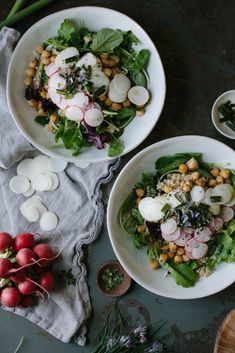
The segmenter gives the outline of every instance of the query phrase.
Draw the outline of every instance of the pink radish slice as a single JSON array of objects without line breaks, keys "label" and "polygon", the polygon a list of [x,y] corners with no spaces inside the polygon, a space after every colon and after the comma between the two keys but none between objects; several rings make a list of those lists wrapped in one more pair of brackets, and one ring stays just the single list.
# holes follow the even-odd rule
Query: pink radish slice
[{"label": "pink radish slice", "polygon": [[82,121],[83,117],[83,113],[81,109],[77,106],[69,106],[71,107],[67,107],[65,111],[65,115],[67,118],[68,119],[74,121],[80,121],[78,122]]},{"label": "pink radish slice", "polygon": [[58,70],[58,66],[57,68],[54,62],[50,63],[45,69],[46,75],[50,77],[51,76],[57,72]]},{"label": "pink radish slice", "polygon": [[165,240],[169,241],[173,241],[177,240],[180,236],[180,229],[179,227],[175,230],[176,231],[170,234],[166,234],[162,233],[162,236]]},{"label": "pink radish slice", "polygon": [[92,108],[88,110],[87,110],[84,117],[85,122],[89,125],[93,127],[97,127],[98,126],[103,122],[104,118],[102,111],[96,108]]},{"label": "pink radish slice", "polygon": [[232,208],[230,207],[223,207],[221,211],[220,215],[224,222],[229,222],[232,218],[233,220],[234,214],[234,212]]},{"label": "pink radish slice", "polygon": [[190,259],[194,260],[194,258],[192,254],[192,252],[190,252],[186,251],[185,255]]},{"label": "pink radish slice", "polygon": [[99,104],[95,102],[92,102],[88,103],[88,105],[83,109],[86,111],[92,108],[95,108],[101,110],[101,108]]},{"label": "pink radish slice", "polygon": [[161,229],[162,233],[164,233],[166,235],[171,234],[175,232],[177,228],[177,223],[173,218],[169,218],[166,222],[161,224]]},{"label": "pink radish slice", "polygon": [[187,227],[183,229],[184,233],[192,235],[193,234],[195,230],[193,228]]},{"label": "pink radish slice", "polygon": [[195,239],[199,242],[204,242],[202,243],[209,241],[211,239],[212,233],[212,232],[209,227],[202,227],[204,228],[200,228],[196,229],[196,230],[194,234]]},{"label": "pink radish slice", "polygon": [[217,218],[214,219],[214,228],[217,232],[219,230],[223,227],[223,223],[224,223],[222,218],[217,217]]},{"label": "pink radish slice", "polygon": [[186,242],[190,240],[193,237],[189,234],[184,232],[184,230],[181,230],[180,235],[180,236],[176,241],[175,239],[175,244],[179,246],[185,246]]},{"label": "pink radish slice", "polygon": [[56,89],[52,88],[49,88],[48,90],[48,94],[53,103],[55,103],[57,105],[60,103],[61,99],[61,95],[56,92]]},{"label": "pink radish slice", "polygon": [[77,106],[83,109],[87,106],[89,102],[89,98],[82,92],[78,92],[80,93],[77,93],[70,99],[68,101],[69,106]]},{"label": "pink radish slice", "polygon": [[211,217],[209,226],[213,228],[214,228],[215,224],[215,218],[213,217]]},{"label": "pink radish slice", "polygon": [[195,238],[191,238],[185,245],[185,248],[186,252],[192,252],[193,248],[196,243],[198,243]]},{"label": "pink radish slice", "polygon": [[49,78],[48,82],[48,86],[49,88],[60,89],[62,90],[66,88],[67,82],[66,84],[66,79],[59,74],[60,73],[56,73],[54,74]]},{"label": "pink radish slice", "polygon": [[60,101],[57,105],[60,109],[64,110],[68,105],[68,99],[63,98],[63,96],[61,96],[61,100]]},{"label": "pink radish slice", "polygon": [[208,250],[208,248],[207,244],[203,243],[201,243],[197,242],[194,246],[192,251],[192,255],[194,259],[200,259],[205,256]]}]

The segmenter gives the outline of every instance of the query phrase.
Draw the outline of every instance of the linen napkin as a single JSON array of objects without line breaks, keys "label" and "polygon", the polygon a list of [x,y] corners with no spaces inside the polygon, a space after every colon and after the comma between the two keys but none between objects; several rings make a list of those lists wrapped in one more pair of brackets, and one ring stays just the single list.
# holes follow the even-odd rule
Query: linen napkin
[{"label": "linen napkin", "polygon": [[[60,182],[59,188],[51,192],[37,192],[48,209],[56,213],[59,219],[59,224],[55,231],[37,236],[42,242],[49,241],[55,253],[58,253],[63,245],[63,251],[54,265],[54,271],[59,275],[61,270],[71,268],[77,281],[75,286],[69,286],[58,276],[56,289],[51,293],[50,297],[43,302],[39,299],[37,305],[25,309],[15,308],[9,310],[28,319],[41,327],[57,338],[64,342],[74,341],[80,345],[85,345],[86,322],[91,312],[91,306],[88,288],[86,282],[86,269],[82,261],[83,255],[82,246],[95,240],[100,231],[104,214],[104,210],[101,200],[102,196],[101,185],[108,182],[119,164],[119,160],[91,164],[86,168],[82,169],[70,163],[65,171],[59,174]],[[25,196],[13,194],[9,187],[9,181],[16,173],[17,162],[24,156],[31,157],[40,154],[21,136],[13,122],[7,107],[5,94],[6,72],[14,44],[19,37],[19,32],[4,27],[0,33],[0,167],[0,219],[0,230],[15,234],[25,231],[42,233],[37,223],[30,223],[20,214],[19,207],[25,200]]]}]

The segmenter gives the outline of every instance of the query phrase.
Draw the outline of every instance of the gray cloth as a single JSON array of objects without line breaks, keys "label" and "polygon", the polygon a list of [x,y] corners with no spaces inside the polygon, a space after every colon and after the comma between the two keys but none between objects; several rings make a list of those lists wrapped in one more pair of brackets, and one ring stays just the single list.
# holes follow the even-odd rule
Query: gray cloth
[{"label": "gray cloth", "polygon": [[[86,323],[91,311],[91,307],[88,289],[86,282],[86,269],[82,261],[83,256],[82,245],[92,243],[100,232],[104,214],[104,210],[101,201],[102,194],[100,188],[102,183],[107,183],[112,176],[113,172],[120,162],[116,160],[108,162],[93,164],[82,170],[73,164],[69,165],[65,171],[59,174],[60,182],[59,188],[52,192],[45,192],[37,193],[42,199],[47,208],[55,212],[59,218],[59,224],[56,231],[47,234],[37,235],[37,239],[44,241],[49,241],[56,254],[63,247],[62,253],[54,265],[54,270],[58,277],[56,289],[51,293],[50,298],[43,301],[39,299],[37,305],[26,309],[15,308],[10,310],[17,314],[27,318],[40,326],[54,336],[64,342],[74,341],[81,345],[85,344]],[[9,181],[16,173],[17,161],[24,156],[33,156],[41,154],[37,151],[27,152],[33,148],[18,132],[8,111],[5,98],[5,78],[6,64],[10,58],[14,41],[18,39],[19,35],[16,31],[4,28],[0,33],[0,100],[1,104],[0,119],[0,165],[5,168],[11,166],[5,170],[0,168],[0,230],[9,232],[14,235],[24,231],[41,233],[39,225],[35,223],[30,223],[20,214],[19,207],[25,200],[25,196],[13,194],[9,188]],[[76,285],[68,286],[59,276],[61,270],[70,268],[77,279]]]}]

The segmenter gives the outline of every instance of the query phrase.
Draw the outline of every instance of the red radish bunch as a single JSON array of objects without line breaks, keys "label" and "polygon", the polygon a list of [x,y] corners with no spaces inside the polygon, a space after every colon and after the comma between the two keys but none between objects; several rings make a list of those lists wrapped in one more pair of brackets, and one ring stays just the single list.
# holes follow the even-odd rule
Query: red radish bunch
[{"label": "red radish bunch", "polygon": [[0,232],[0,284],[2,285],[0,297],[3,306],[8,307],[15,307],[17,306],[25,308],[31,306],[33,303],[33,296],[43,295],[53,290],[55,281],[54,276],[49,267],[56,257],[48,244],[40,243],[36,244],[33,233],[23,233],[19,234],[14,238],[8,233],[4,232]]}]

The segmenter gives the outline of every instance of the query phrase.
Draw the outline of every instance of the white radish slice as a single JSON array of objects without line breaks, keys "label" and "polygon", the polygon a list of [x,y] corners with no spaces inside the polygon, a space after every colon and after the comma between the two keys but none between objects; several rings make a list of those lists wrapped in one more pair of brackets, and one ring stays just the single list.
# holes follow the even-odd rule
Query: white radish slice
[{"label": "white radish slice", "polygon": [[233,192],[232,192],[229,184],[218,184],[213,190],[213,195],[211,196],[221,196],[221,201],[217,203],[221,204],[225,204],[231,201],[233,194]]},{"label": "white radish slice", "polygon": [[221,211],[220,215],[224,222],[229,222],[232,218],[233,220],[234,214],[234,210],[230,207],[223,207],[221,210]]},{"label": "white radish slice", "polygon": [[44,155],[40,155],[36,157],[35,157],[32,162],[31,167],[33,175],[34,176],[40,173],[46,173],[50,172],[50,158]]},{"label": "white radish slice", "polygon": [[60,89],[62,90],[66,88],[67,83],[65,78],[60,75],[59,73],[56,73],[50,77],[48,81],[48,86],[49,88]]},{"label": "white radish slice", "polygon": [[213,217],[211,217],[209,226],[213,228],[214,228],[215,224],[215,218]]},{"label": "white radish slice", "polygon": [[193,228],[189,227],[185,227],[183,230],[184,233],[191,235],[193,234],[195,230]]},{"label": "white radish slice", "polygon": [[58,219],[55,213],[51,211],[48,211],[43,214],[40,219],[40,227],[45,231],[51,231],[55,229],[57,227],[58,223]]},{"label": "white radish slice", "polygon": [[84,109],[84,111],[87,111],[92,108],[96,108],[97,109],[102,110],[100,105],[98,103],[94,102],[89,102],[89,103]]},{"label": "white radish slice", "polygon": [[185,254],[189,259],[194,260],[194,257],[192,256],[192,252],[186,251]]},{"label": "white radish slice", "polygon": [[192,252],[193,248],[196,243],[199,243],[194,239],[196,238],[192,238],[187,242],[186,242],[185,246],[185,250],[188,252]]},{"label": "white radish slice", "polygon": [[44,191],[47,191],[51,189],[53,183],[52,176],[51,178],[50,174],[45,174],[46,179],[47,177],[48,182],[48,186],[46,190]]},{"label": "white radish slice", "polygon": [[27,192],[26,192],[22,194],[26,197],[32,196],[35,191],[35,190],[31,185],[30,188]]},{"label": "white radish slice", "polygon": [[176,241],[180,236],[181,232],[179,226],[174,232],[170,234],[166,234],[162,233],[162,236],[165,240],[170,241]]},{"label": "white radish slice", "polygon": [[50,183],[48,177],[44,174],[41,173],[36,175],[32,178],[32,186],[35,190],[40,191],[44,191],[49,189]]},{"label": "white radish slice", "polygon": [[[225,205],[230,207],[235,205],[235,197],[233,197],[230,202],[226,203],[227,204]],[[233,193],[233,195],[234,195],[234,194]]]},{"label": "white radish slice", "polygon": [[219,214],[220,212],[220,205],[216,204],[212,204],[209,206],[209,210],[212,214],[213,215],[215,216]]},{"label": "white radish slice", "polygon": [[63,110],[67,108],[66,107],[68,106],[68,99],[64,98],[62,97],[64,96],[62,96],[59,103],[57,105],[59,108]]},{"label": "white radish slice", "polygon": [[98,62],[98,59],[94,54],[90,53],[85,53],[87,54],[83,55],[81,59],[77,62],[75,67],[80,67],[80,68],[84,66],[85,68],[92,67],[96,66]]},{"label": "white radish slice", "polygon": [[30,182],[27,177],[20,175],[16,175],[18,176],[14,176],[10,181],[9,186],[12,192],[17,193],[15,194],[20,194],[26,192],[30,189]]},{"label": "white radish slice", "polygon": [[74,121],[81,122],[83,119],[83,113],[82,109],[77,106],[71,106],[66,108],[65,113],[66,118],[72,121]]},{"label": "white radish slice", "polygon": [[119,91],[116,91],[116,90],[112,88],[112,90],[110,87],[108,94],[110,100],[116,103],[121,103],[125,101],[127,97],[127,94],[125,93],[119,93]]},{"label": "white radish slice", "polygon": [[45,71],[46,75],[50,77],[51,76],[57,72],[58,70],[58,68],[54,62],[50,63],[50,64],[46,66]]},{"label": "white radish slice", "polygon": [[103,121],[104,119],[103,113],[98,109],[96,108],[92,108],[88,110],[87,110],[84,117],[85,122],[90,126],[95,127],[99,126]]},{"label": "white radish slice", "polygon": [[163,204],[167,203],[167,195],[165,194],[157,196],[154,197],[154,199],[158,201],[165,203]]},{"label": "white radish slice", "polygon": [[72,98],[68,100],[68,105],[71,106],[77,106],[83,109],[87,106],[89,102],[89,98],[82,92],[78,92],[80,93],[76,93]]},{"label": "white radish slice", "polygon": [[139,106],[145,105],[149,99],[149,93],[144,87],[140,86],[133,86],[128,92],[128,97],[131,102],[136,105]]},{"label": "white radish slice", "polygon": [[171,192],[167,195],[168,201],[172,208],[174,208],[178,207],[181,203],[186,201],[186,197],[184,192],[181,191],[183,190],[177,189]]},{"label": "white radish slice", "polygon": [[161,223],[160,227],[163,234],[164,233],[166,235],[170,234],[175,232],[177,228],[177,223],[173,218],[169,218],[165,223]]},{"label": "white radish slice", "polygon": [[85,169],[90,165],[90,163],[82,162],[77,162],[75,163],[74,163],[78,168]]},{"label": "white radish slice", "polygon": [[30,179],[31,175],[31,168],[32,160],[34,159],[30,158],[25,158],[27,159],[24,159],[18,164],[17,169],[17,174],[20,175],[24,176]]},{"label": "white radish slice", "polygon": [[67,166],[67,161],[64,160],[51,158],[50,161],[50,170],[56,173],[59,173],[65,170]]},{"label": "white radish slice", "polygon": [[130,89],[131,85],[131,83],[129,79],[125,74],[121,73],[115,75],[112,81],[113,83],[114,88],[119,92],[121,93],[126,92]]},{"label": "white radish slice", "polygon": [[175,243],[176,245],[184,247],[185,245],[192,237],[190,234],[184,232],[184,230],[181,230],[180,235],[180,237],[179,238],[175,240]]},{"label": "white radish slice", "polygon": [[213,188],[210,188],[206,190],[204,200],[203,198],[202,203],[209,205],[215,204],[216,203],[212,203],[210,198],[213,194]]},{"label": "white radish slice", "polygon": [[106,90],[106,92],[109,86],[110,81],[109,79],[101,69],[95,66],[91,70],[91,76],[89,81],[92,83],[93,87],[94,90],[99,88],[103,86],[105,86]]},{"label": "white radish slice", "polygon": [[204,228],[199,228],[195,230],[194,237],[198,242],[202,242],[202,243],[206,242],[210,240],[212,236],[212,232],[209,227],[202,227]]},{"label": "white radish slice", "polygon": [[58,176],[54,173],[51,173],[47,175],[51,178],[52,182],[52,184],[49,190],[51,191],[55,190],[58,186],[59,184],[59,180]]},{"label": "white radish slice", "polygon": [[160,220],[163,216],[162,209],[164,205],[164,203],[157,201],[151,197],[144,197],[140,202],[138,206],[139,211],[143,218],[148,221],[152,222],[156,222]]},{"label": "white radish slice", "polygon": [[75,57],[79,55],[79,51],[74,47],[69,47],[63,50],[56,56],[55,61],[55,65],[59,68],[66,68],[74,64],[75,60],[76,61],[78,60],[76,59],[72,62],[66,63],[66,59],[71,59],[69,58]]},{"label": "white radish slice", "polygon": [[219,231],[223,226],[224,221],[223,220],[222,218],[216,217],[214,220],[214,224],[213,228],[217,231]]},{"label": "white radish slice", "polygon": [[53,103],[57,105],[57,107],[59,103],[60,104],[61,99],[61,95],[56,92],[56,89],[52,88],[49,88],[48,90],[48,94]]},{"label": "white radish slice", "polygon": [[205,195],[205,190],[200,186],[196,185],[191,189],[190,196],[192,201],[198,203],[202,201],[204,199]]},{"label": "white radish slice", "polygon": [[201,243],[197,242],[194,246],[192,251],[192,255],[194,259],[200,259],[205,256],[208,250],[208,248],[207,244],[203,243]]},{"label": "white radish slice", "polygon": [[25,209],[25,216],[29,222],[34,222],[38,221],[41,215],[39,210],[38,208],[34,206],[31,206]]},{"label": "white radish slice", "polygon": [[35,207],[39,210],[40,214],[41,215],[47,211],[47,208],[42,204],[41,199],[37,196],[33,196],[24,202],[20,207],[20,212],[21,212],[23,216],[27,218],[27,209],[31,207]]}]

